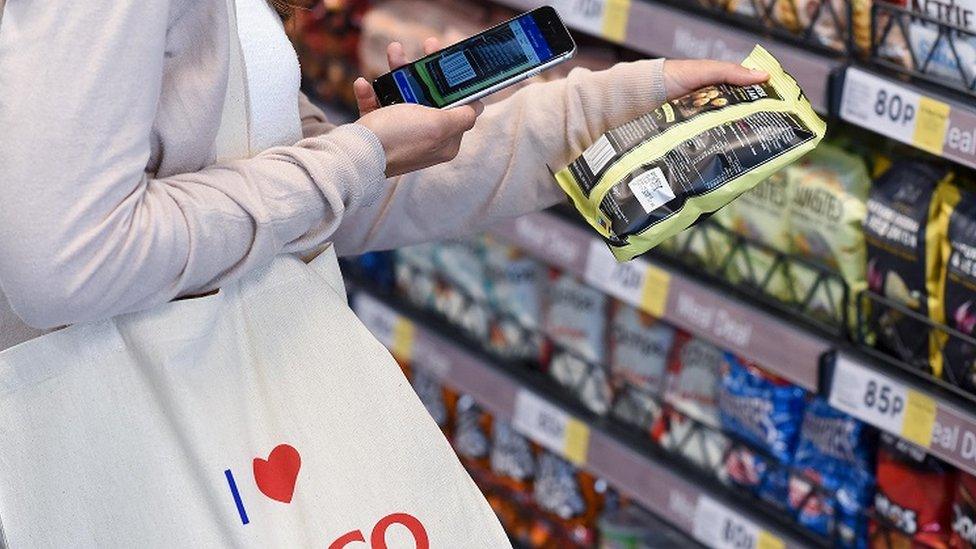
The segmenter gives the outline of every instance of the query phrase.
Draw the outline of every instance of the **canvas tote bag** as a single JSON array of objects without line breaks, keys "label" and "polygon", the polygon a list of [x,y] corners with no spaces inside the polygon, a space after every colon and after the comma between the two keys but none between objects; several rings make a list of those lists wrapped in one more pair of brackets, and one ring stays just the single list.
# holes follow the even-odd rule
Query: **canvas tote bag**
[{"label": "canvas tote bag", "polygon": [[506,547],[510,545],[495,516],[384,347],[373,338],[348,307],[334,252],[330,248],[309,264],[288,255],[207,297],[173,302],[153,310],[70,327],[0,352],[0,522],[5,546],[13,548],[192,548],[231,547],[352,549]]}]

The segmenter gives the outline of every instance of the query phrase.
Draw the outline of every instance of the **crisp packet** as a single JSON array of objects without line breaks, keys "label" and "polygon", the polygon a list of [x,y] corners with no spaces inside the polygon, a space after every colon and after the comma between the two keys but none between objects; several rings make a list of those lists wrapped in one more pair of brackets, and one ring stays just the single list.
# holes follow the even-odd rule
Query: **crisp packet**
[{"label": "crisp packet", "polygon": [[817,270],[795,262],[790,266],[794,290],[801,299],[806,299],[805,310],[810,314],[830,321],[843,319],[845,294],[852,296],[849,302],[848,321],[851,326],[857,327],[856,300],[852,298],[866,287],[865,275],[866,251],[862,226],[866,213],[866,203],[871,183],[865,162],[860,157],[825,143],[799,161],[785,170],[793,192],[789,206],[791,249],[792,253],[839,274],[845,285],[834,278],[825,277]]},{"label": "crisp packet", "polygon": [[607,241],[617,260],[624,261],[640,255],[695,223],[701,215],[716,211],[814,147],[822,139],[826,128],[796,83],[767,51],[757,46],[742,65],[770,73],[768,82],[744,87],[721,84],[707,87],[668,102],[650,113],[604,134],[570,165],[556,174],[556,180],[585,220]]},{"label": "crisp packet", "polygon": [[856,419],[833,408],[822,398],[816,398],[808,406],[805,413],[794,464],[798,472],[790,477],[790,505],[800,523],[821,535],[833,537],[836,544],[843,547],[866,547],[868,525],[865,514],[874,496],[873,462],[875,438],[873,429]]},{"label": "crisp packet", "polygon": [[[946,234],[942,241],[941,259],[942,265],[941,295],[946,324],[969,337],[976,335],[976,194],[951,185],[945,187],[941,204],[942,216],[949,221]],[[976,346],[956,336],[946,338],[942,354],[944,361],[943,376],[952,383],[972,393],[976,393]]]},{"label": "crisp packet", "polygon": [[804,389],[764,373],[754,366],[744,363],[731,353],[725,353],[728,370],[722,381],[718,399],[720,416],[724,430],[766,450],[782,463],[791,463],[797,442],[807,394]]},{"label": "crisp packet", "polygon": [[[947,191],[952,174],[941,166],[915,161],[900,161],[893,165],[871,186],[863,228],[867,252],[867,283],[871,291],[931,319],[937,323],[944,322],[944,302],[939,298],[941,242],[944,238],[948,218],[941,213],[941,198]],[[926,324],[891,306],[872,303],[867,316],[867,327],[875,332],[878,347],[922,370],[930,369],[934,375],[941,375],[942,359],[939,334],[933,333]]]}]

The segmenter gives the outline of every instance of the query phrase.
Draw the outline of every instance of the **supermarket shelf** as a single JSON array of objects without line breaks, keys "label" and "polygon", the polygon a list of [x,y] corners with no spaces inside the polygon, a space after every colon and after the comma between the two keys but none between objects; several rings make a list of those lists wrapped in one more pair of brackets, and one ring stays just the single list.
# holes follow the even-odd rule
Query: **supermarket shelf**
[{"label": "supermarket shelf", "polygon": [[813,53],[801,47],[786,44],[778,40],[727,26],[718,25],[714,19],[699,16],[676,8],[645,0],[591,0],[583,3],[573,0],[494,0],[499,3],[517,10],[527,10],[548,4],[557,8],[567,24],[571,29],[601,37],[649,55],[677,58],[707,58],[741,62],[758,42],[769,50],[796,79],[816,110],[822,113],[828,112],[831,74],[845,63],[841,59]]},{"label": "supermarket shelf", "polygon": [[930,85],[914,84],[896,80],[862,67],[853,66],[847,68],[838,84],[837,104],[835,110],[843,120],[968,167],[976,168],[976,105],[971,98],[967,99],[949,90]]},{"label": "supermarket shelf", "polygon": [[644,453],[584,420],[586,413],[577,411],[557,397],[543,396],[546,391],[518,378],[514,374],[480,354],[448,340],[379,299],[363,291],[356,293],[353,304],[356,313],[368,328],[399,358],[426,369],[452,388],[469,394],[491,414],[512,423],[517,430],[534,441],[608,481],[612,486],[706,545],[715,547],[805,547],[815,542],[783,525],[773,525],[770,520],[747,508],[740,502],[730,502],[727,494],[706,487],[714,484],[694,480],[688,475]]},{"label": "supermarket shelf", "polygon": [[613,296],[755,362],[797,384],[814,392],[818,391],[821,359],[833,346],[831,342],[785,320],[761,310],[723,291],[699,282],[680,272],[640,258],[627,263],[618,264],[602,241],[584,228],[550,213],[543,212],[524,216],[489,230],[493,235],[532,254],[542,261],[576,275],[592,285]]},{"label": "supermarket shelf", "polygon": [[829,384],[825,389],[831,405],[883,430],[901,437],[927,449],[930,453],[963,470],[976,475],[976,406],[971,398],[962,398],[933,384],[923,387],[916,376],[887,362],[878,354],[842,349],[828,362],[830,372],[825,378]]}]

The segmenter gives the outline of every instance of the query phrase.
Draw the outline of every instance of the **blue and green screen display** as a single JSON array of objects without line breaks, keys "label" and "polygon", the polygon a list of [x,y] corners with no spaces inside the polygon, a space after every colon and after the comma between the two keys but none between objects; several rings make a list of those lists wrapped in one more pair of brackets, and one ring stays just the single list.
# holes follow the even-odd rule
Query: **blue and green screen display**
[{"label": "blue and green screen display", "polygon": [[532,15],[526,14],[500,26],[429,56],[393,72],[393,78],[405,102],[437,107],[443,107],[552,60],[553,53]]}]

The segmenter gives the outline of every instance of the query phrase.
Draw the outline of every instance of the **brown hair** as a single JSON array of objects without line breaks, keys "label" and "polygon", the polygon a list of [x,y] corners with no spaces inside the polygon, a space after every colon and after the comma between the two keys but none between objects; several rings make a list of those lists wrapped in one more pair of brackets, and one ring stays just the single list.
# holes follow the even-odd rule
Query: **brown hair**
[{"label": "brown hair", "polygon": [[269,0],[270,3],[283,18],[288,18],[293,13],[295,9],[309,9],[315,5],[319,0]]}]

